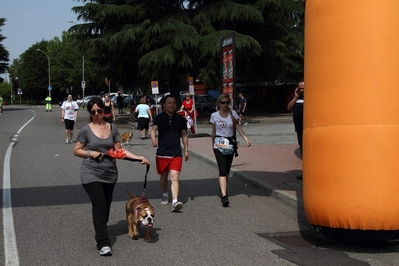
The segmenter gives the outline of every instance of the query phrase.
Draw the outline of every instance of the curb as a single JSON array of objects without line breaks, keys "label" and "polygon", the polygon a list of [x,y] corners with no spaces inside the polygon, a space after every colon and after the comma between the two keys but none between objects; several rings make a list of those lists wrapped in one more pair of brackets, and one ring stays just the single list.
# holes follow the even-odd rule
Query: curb
[{"label": "curb", "polygon": [[[234,178],[246,181],[250,184],[255,188],[260,190],[268,194],[273,197],[280,199],[291,206],[298,208],[298,206],[303,206],[303,201],[299,198],[276,187],[266,182],[262,181],[232,167],[230,176]],[[192,157],[198,158],[203,160],[207,163],[213,166],[217,166],[215,160],[205,155],[203,155],[195,151],[191,150],[190,149],[190,153]]]}]

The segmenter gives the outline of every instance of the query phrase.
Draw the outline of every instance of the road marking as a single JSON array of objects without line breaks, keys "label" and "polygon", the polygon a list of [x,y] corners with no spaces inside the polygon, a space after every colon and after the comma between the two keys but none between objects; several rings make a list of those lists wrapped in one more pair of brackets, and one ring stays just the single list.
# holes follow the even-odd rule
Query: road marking
[{"label": "road marking", "polygon": [[28,110],[33,112],[33,117],[20,128],[17,133],[12,139],[9,145],[5,155],[3,166],[3,229],[4,241],[5,263],[6,266],[19,266],[19,259],[17,246],[16,241],[14,224],[12,211],[11,192],[11,173],[10,169],[11,157],[13,147],[17,140],[18,136],[25,126],[29,124],[35,117],[35,112],[32,110]]}]

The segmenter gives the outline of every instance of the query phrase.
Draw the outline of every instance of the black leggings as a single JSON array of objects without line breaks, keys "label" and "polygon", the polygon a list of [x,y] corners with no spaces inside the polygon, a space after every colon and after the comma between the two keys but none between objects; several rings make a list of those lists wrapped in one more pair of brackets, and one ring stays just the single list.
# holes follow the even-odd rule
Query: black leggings
[{"label": "black leggings", "polygon": [[110,240],[107,234],[107,224],[109,217],[110,210],[115,184],[106,183],[100,182],[92,182],[87,184],[83,184],[84,189],[85,189],[89,196],[92,204],[92,213],[93,223],[95,231],[95,239],[97,243],[97,248],[100,249],[105,246],[110,246]]},{"label": "black leggings", "polygon": [[228,176],[230,172],[230,170],[232,163],[234,155],[234,153],[229,155],[225,155],[218,149],[213,149],[217,163],[219,171],[219,176]]}]

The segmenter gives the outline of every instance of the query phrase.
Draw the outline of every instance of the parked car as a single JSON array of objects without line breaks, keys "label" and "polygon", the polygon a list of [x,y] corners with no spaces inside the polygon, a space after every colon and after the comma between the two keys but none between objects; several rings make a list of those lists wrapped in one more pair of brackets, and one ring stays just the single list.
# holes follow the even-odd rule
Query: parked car
[{"label": "parked car", "polygon": [[[116,106],[116,98],[119,96],[116,94],[111,96],[110,97],[110,101],[113,102],[114,106]],[[104,98],[102,98],[103,100],[104,102]]]},{"label": "parked car", "polygon": [[93,97],[98,97],[98,95],[87,95],[89,96],[85,96],[81,101],[81,105],[84,109],[85,107],[88,103]]},{"label": "parked car", "polygon": [[[195,94],[195,108],[197,112],[202,113],[208,113],[216,111],[216,99],[213,97],[209,95],[205,94]],[[160,102],[162,98],[163,97],[169,94],[170,93],[165,93],[157,99],[157,103],[156,106],[158,110],[159,113],[161,109],[161,105]],[[183,102],[185,98],[185,93],[183,90],[180,94],[180,101]],[[176,107],[180,109],[180,106]]]},{"label": "parked car", "polygon": [[198,112],[203,113],[208,113],[216,111],[216,99],[213,97],[209,95],[205,94],[201,94],[197,95],[196,93],[195,98],[195,107]]},{"label": "parked car", "polygon": [[[161,112],[162,108],[161,107],[161,102],[162,98],[170,94],[169,92],[165,93],[157,95],[156,101],[157,99],[156,108],[158,109],[158,113]],[[183,101],[184,97],[185,99],[185,94],[180,93],[180,101]],[[181,106],[177,106],[178,110],[180,107]],[[155,104],[154,104],[153,103],[154,107],[155,107]],[[155,103],[155,100],[154,102]]]},{"label": "parked car", "polygon": [[133,106],[137,105],[136,104],[136,99],[131,95],[127,96],[124,99],[124,107]]}]

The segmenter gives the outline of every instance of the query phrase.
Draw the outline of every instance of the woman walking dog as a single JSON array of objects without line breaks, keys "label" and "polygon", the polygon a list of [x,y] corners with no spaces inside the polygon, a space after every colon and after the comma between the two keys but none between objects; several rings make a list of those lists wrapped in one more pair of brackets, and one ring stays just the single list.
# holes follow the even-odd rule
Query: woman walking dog
[{"label": "woman walking dog", "polygon": [[98,97],[94,97],[88,102],[87,109],[90,114],[90,121],[88,125],[83,126],[77,137],[77,140],[74,149],[74,155],[83,158],[81,165],[81,173],[80,175],[82,184],[90,199],[92,204],[92,213],[95,232],[95,237],[99,254],[103,256],[108,256],[112,255],[111,244],[107,232],[107,226],[114,189],[118,176],[118,171],[115,159],[105,156],[109,150],[125,152],[126,158],[141,160],[140,164],[145,164],[149,165],[150,163],[145,157],[133,154],[126,150],[122,150],[120,142],[121,138],[116,127],[103,119],[104,113],[104,102]]}]

